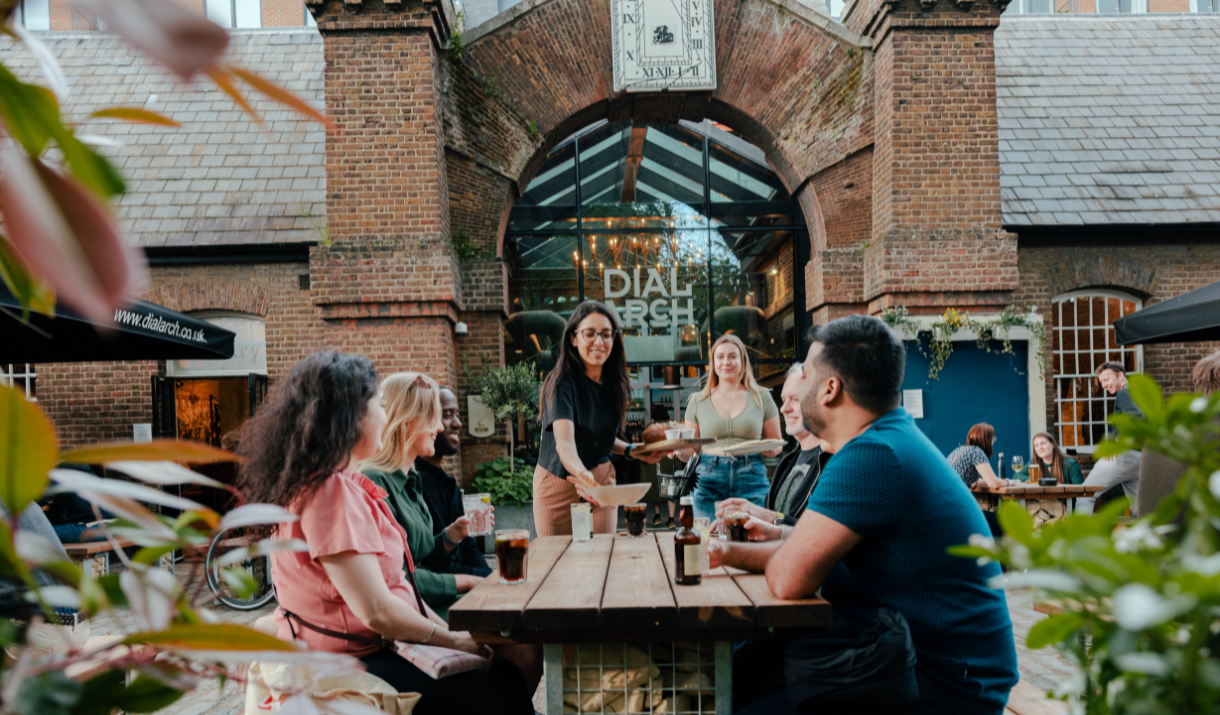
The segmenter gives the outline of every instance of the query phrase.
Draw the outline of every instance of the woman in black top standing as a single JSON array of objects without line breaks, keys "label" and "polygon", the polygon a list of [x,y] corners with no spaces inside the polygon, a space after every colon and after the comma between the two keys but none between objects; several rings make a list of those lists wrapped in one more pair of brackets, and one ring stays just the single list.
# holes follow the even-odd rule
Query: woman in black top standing
[{"label": "woman in black top standing", "polygon": [[[535,527],[539,536],[572,534],[570,506],[582,498],[592,502],[585,489],[566,481],[568,475],[581,475],[602,485],[616,484],[615,468],[610,461],[611,452],[631,457],[632,445],[618,438],[630,399],[630,382],[627,374],[625,352],[619,320],[616,313],[600,302],[589,300],[580,304],[566,324],[558,349],[556,364],[544,382],[540,398],[540,412],[543,432],[535,471],[533,508]],[[593,511],[594,533],[614,533],[617,521],[616,509],[594,505]],[[640,459],[654,464],[662,457],[659,453]]]}]

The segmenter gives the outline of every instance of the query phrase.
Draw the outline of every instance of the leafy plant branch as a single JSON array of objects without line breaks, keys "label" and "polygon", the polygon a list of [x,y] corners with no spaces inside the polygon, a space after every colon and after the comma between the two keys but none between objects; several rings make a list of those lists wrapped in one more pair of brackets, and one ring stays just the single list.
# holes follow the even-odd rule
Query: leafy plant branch
[{"label": "leafy plant branch", "polygon": [[[911,316],[906,307],[897,306],[884,309],[878,317],[907,340],[915,341],[921,353],[930,363],[928,376],[929,380],[937,380],[954,351],[954,336],[963,329],[976,333],[976,346],[992,354],[1014,354],[1011,329],[1024,328],[1030,332],[1030,350],[1034,350],[1040,372],[1045,372],[1046,329],[1032,305],[1026,312],[1010,305],[994,318],[981,318],[953,308],[948,309],[926,328]],[[994,342],[999,342],[1001,347],[994,347]]]}]

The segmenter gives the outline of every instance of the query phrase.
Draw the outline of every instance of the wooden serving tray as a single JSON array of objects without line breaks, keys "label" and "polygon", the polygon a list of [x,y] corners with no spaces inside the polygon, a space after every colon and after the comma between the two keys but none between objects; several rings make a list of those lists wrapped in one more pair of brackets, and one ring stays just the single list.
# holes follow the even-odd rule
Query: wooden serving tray
[{"label": "wooden serving tray", "polygon": [[690,439],[669,439],[645,444],[632,450],[632,454],[649,454],[657,452],[665,452],[707,445],[717,442],[717,438],[692,438]]}]

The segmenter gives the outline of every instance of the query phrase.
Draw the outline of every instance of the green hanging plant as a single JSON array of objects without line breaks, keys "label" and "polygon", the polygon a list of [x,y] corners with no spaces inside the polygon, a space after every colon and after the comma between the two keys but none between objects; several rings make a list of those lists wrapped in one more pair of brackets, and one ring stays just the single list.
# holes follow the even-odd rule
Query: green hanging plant
[{"label": "green hanging plant", "polygon": [[[965,312],[952,308],[947,309],[938,320],[925,329],[909,313],[905,306],[888,307],[879,314],[879,318],[906,340],[915,341],[921,353],[929,362],[928,379],[937,380],[953,351],[953,336],[961,330],[971,330],[976,334],[978,347],[992,354],[1013,354],[1011,329],[1019,327],[1029,330],[1032,342],[1036,343],[1036,356],[1040,371],[1045,372],[1045,351],[1046,329],[1042,321],[1037,318],[1036,307],[1032,306],[1024,312],[1010,305],[993,319],[976,318]],[[992,346],[994,342],[1001,342],[999,349]],[[924,334],[929,336],[925,343]]]}]

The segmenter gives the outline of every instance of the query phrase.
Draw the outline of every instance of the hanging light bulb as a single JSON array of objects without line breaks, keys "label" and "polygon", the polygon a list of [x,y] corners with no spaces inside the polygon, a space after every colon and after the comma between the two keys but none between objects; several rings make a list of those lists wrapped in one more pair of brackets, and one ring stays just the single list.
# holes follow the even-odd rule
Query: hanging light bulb
[{"label": "hanging light bulb", "polygon": [[771,274],[773,275],[777,275],[778,271],[776,270],[778,269],[773,267],[771,270]]}]

